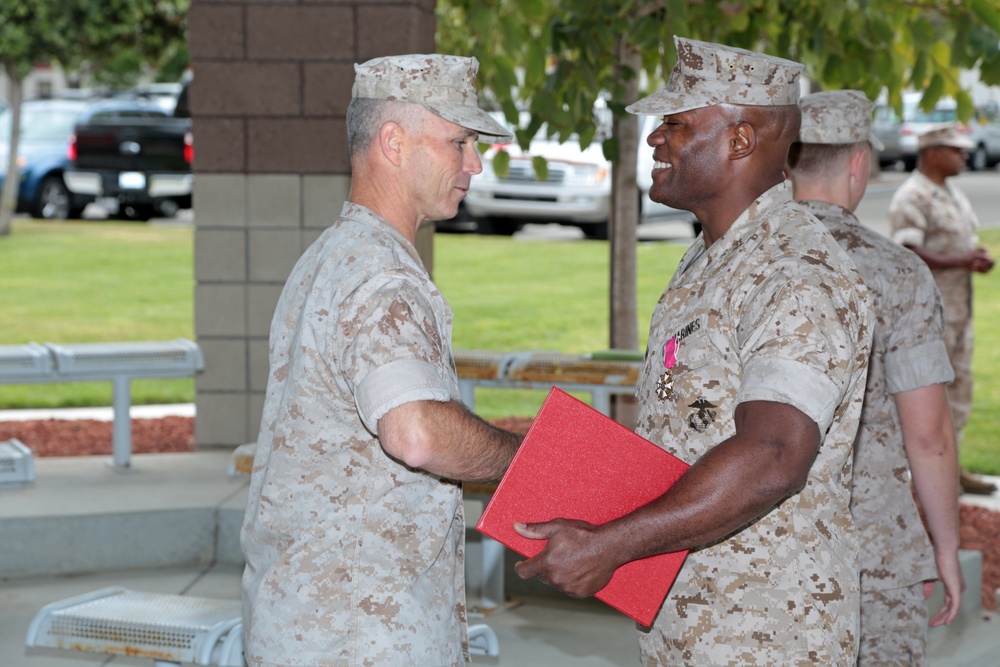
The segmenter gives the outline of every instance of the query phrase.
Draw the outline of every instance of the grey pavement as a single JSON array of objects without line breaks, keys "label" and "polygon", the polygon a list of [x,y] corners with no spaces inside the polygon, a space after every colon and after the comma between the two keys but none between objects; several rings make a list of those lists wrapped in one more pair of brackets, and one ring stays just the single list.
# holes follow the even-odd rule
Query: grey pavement
[{"label": "grey pavement", "polygon": [[[71,652],[34,651],[26,655],[24,644],[29,625],[36,612],[48,603],[110,586],[123,586],[142,591],[238,599],[241,562],[236,539],[246,497],[247,478],[228,476],[229,451],[208,451],[189,454],[153,454],[133,456],[135,472],[121,473],[108,467],[109,457],[36,458],[36,481],[17,489],[0,490],[0,625],[0,667],[52,667],[103,664],[150,664],[149,660],[95,657]],[[471,622],[485,622],[497,632],[502,650],[499,658],[476,656],[475,664],[508,666],[573,664],[588,667],[638,664],[638,650],[632,621],[595,600],[580,602],[556,596],[540,596],[524,595],[485,617]]]},{"label": "grey pavement", "polygon": [[[183,454],[134,455],[135,472],[121,474],[108,467],[109,457],[37,458],[35,482],[17,489],[0,490],[0,647],[0,667],[52,667],[103,664],[151,664],[148,660],[97,657],[67,652],[25,652],[24,641],[31,618],[45,604],[115,584],[142,591],[238,599],[241,564],[237,538],[246,496],[247,478],[228,475],[229,451],[220,450]],[[481,619],[499,635],[500,658],[474,657],[474,664],[513,666],[613,666],[638,665],[638,651],[633,622],[597,601],[572,601],[543,587],[514,580],[511,554],[506,563],[507,593],[515,601]],[[979,555],[970,553],[962,555],[970,588],[964,613],[952,627],[931,632],[932,667],[996,667],[1000,653],[999,617],[984,611],[978,603]],[[1000,509],[1000,497],[977,501]],[[473,590],[469,607],[476,606]]]}]

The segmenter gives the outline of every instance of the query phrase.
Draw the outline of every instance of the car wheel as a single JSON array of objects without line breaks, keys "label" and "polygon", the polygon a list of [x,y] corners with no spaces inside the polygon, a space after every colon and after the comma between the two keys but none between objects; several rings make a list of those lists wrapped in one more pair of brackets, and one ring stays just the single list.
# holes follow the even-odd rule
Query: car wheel
[{"label": "car wheel", "polygon": [[580,225],[580,227],[586,237],[591,239],[600,240],[608,240],[609,236],[609,226],[607,221],[585,225]]},{"label": "car wheel", "polygon": [[116,216],[118,219],[145,222],[150,220],[154,215],[155,211],[153,205],[137,205],[125,204],[120,207],[118,214]]},{"label": "car wheel", "polygon": [[507,218],[490,217],[478,220],[477,229],[479,234],[493,235],[510,236],[520,230],[523,225],[519,221]]},{"label": "car wheel", "polygon": [[165,200],[153,206],[158,213],[158,217],[175,218],[179,210],[178,204],[172,200]]},{"label": "car wheel", "polygon": [[68,218],[70,213],[70,195],[60,175],[51,175],[43,179],[31,210],[31,215],[35,218],[50,220],[64,220]]},{"label": "car wheel", "polygon": [[972,171],[981,171],[988,168],[988,157],[985,146],[981,144],[978,144],[969,157],[969,166]]}]

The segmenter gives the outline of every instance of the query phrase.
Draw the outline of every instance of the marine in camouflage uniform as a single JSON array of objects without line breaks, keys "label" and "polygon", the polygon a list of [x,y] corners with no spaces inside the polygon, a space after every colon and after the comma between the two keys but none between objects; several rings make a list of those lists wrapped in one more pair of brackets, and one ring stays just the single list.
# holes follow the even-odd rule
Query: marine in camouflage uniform
[{"label": "marine in camouflage uniform", "polygon": [[[464,523],[461,486],[453,479],[500,477],[520,439],[483,423],[462,408],[451,346],[452,313],[412,246],[417,226],[428,210],[454,210],[471,174],[482,168],[472,143],[478,131],[507,140],[506,131],[475,106],[475,60],[435,55],[380,58],[358,66],[348,126],[357,130],[358,99],[403,102],[419,119],[420,135],[406,131],[402,114],[381,125],[370,144],[351,139],[355,184],[338,220],[302,255],[287,281],[276,308],[270,333],[270,373],[241,541],[247,564],[243,579],[245,655],[250,666],[460,665],[468,660],[464,580]],[[388,168],[380,161],[401,143],[431,177],[444,173],[456,183],[434,201],[406,159]],[[454,446],[456,452],[412,458],[411,442],[397,436],[392,426],[400,418],[411,431],[429,433],[433,443]],[[487,463],[465,464],[462,456],[475,458],[477,445]],[[405,199],[413,181],[424,198]],[[385,196],[381,186],[391,184],[398,201]],[[422,153],[414,153],[408,141],[421,141]]]},{"label": "marine in camouflage uniform", "polygon": [[[803,117],[798,141],[789,151],[789,164],[796,199],[823,223],[857,266],[869,291],[876,318],[861,422],[855,443],[851,511],[861,538],[861,637],[858,665],[909,666],[926,665],[927,610],[922,583],[939,577],[934,552],[911,492],[910,457],[917,477],[917,491],[925,505],[951,598],[946,601],[941,620],[949,623],[960,606],[961,572],[958,566],[957,455],[944,386],[954,378],[943,341],[944,314],[940,296],[927,266],[912,252],[860,223],[853,212],[864,194],[870,171],[872,148],[882,147],[871,131],[873,103],[858,90],[816,92],[800,101]],[[899,410],[915,399],[926,416]],[[927,457],[922,447],[934,452]]]},{"label": "marine in camouflage uniform", "polygon": [[849,509],[852,446],[860,417],[871,334],[865,287],[847,256],[816,220],[793,201],[782,174],[786,152],[797,132],[800,64],[739,49],[675,37],[679,60],[665,88],[627,108],[630,112],[663,116],[663,123],[647,139],[654,152],[653,199],[697,213],[704,230],[685,255],[653,314],[644,366],[637,385],[639,416],[637,432],[693,466],[664,496],[626,516],[598,527],[562,520],[525,526],[522,535],[549,538],[543,553],[515,566],[520,577],[536,575],[573,595],[587,595],[604,584],[612,568],[636,558],[686,548],[692,549],[651,628],[638,628],[645,665],[852,665],[858,648],[858,543]]},{"label": "marine in camouflage uniform", "polygon": [[[967,197],[948,178],[961,172],[965,163],[964,151],[973,147],[972,142],[958,132],[954,124],[946,124],[918,136],[918,167],[893,195],[888,214],[892,239],[912,249],[929,264],[944,304],[946,326],[945,341],[955,378],[947,389],[959,445],[972,408],[973,379],[971,365],[974,339],[972,315],[972,272],[992,270],[993,262],[985,248],[976,248],[978,219]],[[974,479],[963,472],[963,484],[969,492],[991,492],[996,488]]]},{"label": "marine in camouflage uniform", "polygon": [[[740,402],[755,400],[789,403],[811,417],[825,435],[805,488],[746,528],[724,540],[690,553],[652,628],[638,633],[646,665],[845,665],[853,662],[858,634],[858,542],[849,512],[852,445],[860,416],[870,332],[861,281],[838,246],[810,216],[793,203],[787,186],[779,185],[762,195],[708,250],[700,238],[689,249],[653,313],[646,360],[637,386],[640,411],[637,432],[685,461],[696,461],[734,433],[733,413]],[[657,394],[657,381],[668,364],[663,350],[672,339],[677,341],[676,363],[670,368],[672,388],[664,401]],[[694,404],[711,403],[713,416],[701,420]]]}]

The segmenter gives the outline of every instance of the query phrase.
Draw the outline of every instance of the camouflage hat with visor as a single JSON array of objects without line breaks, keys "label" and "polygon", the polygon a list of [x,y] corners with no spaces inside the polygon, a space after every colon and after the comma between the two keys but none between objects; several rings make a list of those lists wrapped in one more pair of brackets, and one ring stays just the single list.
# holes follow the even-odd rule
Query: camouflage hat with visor
[{"label": "camouflage hat with visor", "polygon": [[509,131],[478,106],[478,98],[474,83],[479,64],[476,58],[437,54],[413,54],[380,57],[355,65],[355,78],[351,98],[379,99],[420,104],[436,115],[455,124],[493,138],[500,143],[509,142],[513,138]]},{"label": "camouflage hat with visor", "polygon": [[812,144],[850,144],[867,141],[876,150],[881,150],[885,147],[872,131],[872,113],[875,105],[859,90],[820,91],[803,97],[800,103],[802,116],[798,142]]},{"label": "camouflage hat with visor", "polygon": [[667,115],[720,104],[763,106],[797,105],[800,94],[800,78],[804,68],[800,63],[739,48],[688,39],[674,36],[678,59],[670,75],[666,87],[626,107],[627,112],[639,115]]}]

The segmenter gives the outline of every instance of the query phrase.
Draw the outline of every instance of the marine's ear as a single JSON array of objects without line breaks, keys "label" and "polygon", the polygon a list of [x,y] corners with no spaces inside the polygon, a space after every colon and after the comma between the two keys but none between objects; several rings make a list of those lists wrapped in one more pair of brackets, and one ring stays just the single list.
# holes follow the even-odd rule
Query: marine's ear
[{"label": "marine's ear", "polygon": [[741,121],[728,129],[727,144],[730,159],[736,160],[745,158],[752,154],[756,148],[759,137],[758,133],[754,125],[746,121]]},{"label": "marine's ear", "polygon": [[402,153],[401,149],[405,133],[404,128],[398,123],[394,121],[388,121],[380,127],[378,138],[381,152],[393,165],[398,166],[401,161]]}]

